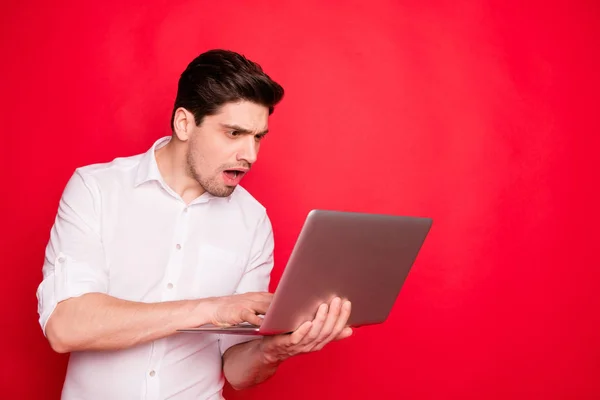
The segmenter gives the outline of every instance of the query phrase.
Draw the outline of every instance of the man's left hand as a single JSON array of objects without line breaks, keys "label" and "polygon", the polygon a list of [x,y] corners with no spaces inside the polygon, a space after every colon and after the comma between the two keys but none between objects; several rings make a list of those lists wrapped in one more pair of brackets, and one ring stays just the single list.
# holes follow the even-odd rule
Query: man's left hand
[{"label": "man's left hand", "polygon": [[313,321],[308,321],[301,325],[297,330],[290,334],[283,335],[267,336],[262,339],[260,346],[266,362],[274,364],[281,362],[288,358],[299,354],[308,353],[321,350],[325,345],[334,340],[339,340],[349,337],[352,333],[352,328],[345,326],[348,320],[351,312],[351,305],[349,301],[343,301],[339,298],[334,298],[330,304],[321,304]]}]

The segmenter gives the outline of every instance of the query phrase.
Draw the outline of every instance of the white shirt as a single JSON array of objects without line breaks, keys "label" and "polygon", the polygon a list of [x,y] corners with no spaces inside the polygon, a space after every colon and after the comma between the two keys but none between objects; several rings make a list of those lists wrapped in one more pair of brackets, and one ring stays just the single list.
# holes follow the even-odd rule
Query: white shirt
[{"label": "white shirt", "polygon": [[[145,154],[116,159],[111,162],[86,166],[76,170],[64,190],[45,255],[43,279],[37,290],[39,322],[43,330],[58,302],[90,292],[101,292],[117,298],[140,302],[156,302],[228,295],[253,291],[267,291],[273,263],[273,241],[272,228],[264,207],[239,185],[229,197],[221,198],[205,193],[188,205],[163,182],[154,155],[155,149],[167,143],[171,137],[160,138]],[[221,358],[226,349],[251,337],[226,335],[182,333],[124,350],[96,352],[75,352],[71,354],[62,393],[63,400],[176,399],[222,399],[223,378]]]}]

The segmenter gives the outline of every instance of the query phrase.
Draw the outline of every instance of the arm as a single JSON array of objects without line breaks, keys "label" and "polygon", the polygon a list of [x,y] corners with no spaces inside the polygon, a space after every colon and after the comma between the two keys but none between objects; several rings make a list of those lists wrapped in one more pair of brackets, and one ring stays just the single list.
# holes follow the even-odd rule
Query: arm
[{"label": "arm", "polygon": [[233,346],[227,350],[223,357],[224,363],[224,374],[231,385],[234,389],[239,390],[254,386],[265,381],[274,375],[282,361],[276,360],[268,360],[262,350],[262,339],[258,340],[253,340]]},{"label": "arm", "polygon": [[57,307],[46,325],[46,335],[53,349],[60,353],[85,350],[115,350],[129,347],[175,334],[177,329],[194,327],[209,323],[218,324],[246,322],[261,323],[255,313],[265,312],[270,300],[270,294],[250,293],[246,295],[155,303],[144,303],[121,300],[101,293],[90,293],[61,302]]},{"label": "arm", "polygon": [[179,329],[210,323],[210,300],[192,300],[157,303],[143,303],[121,300],[102,293],[88,293],[79,297],[66,300],[57,305],[46,325],[46,335],[54,351],[61,353],[85,350],[113,350],[125,348],[171,335]]},{"label": "arm", "polygon": [[233,388],[238,390],[250,387],[263,382],[275,374],[279,365],[284,361],[294,356],[321,350],[324,346],[332,341],[347,338],[352,334],[352,329],[346,326],[351,310],[350,302],[335,298],[329,305],[325,304],[321,305],[313,321],[308,321],[300,326],[296,331],[288,335],[282,335],[270,336],[233,346],[224,355],[224,373]]}]

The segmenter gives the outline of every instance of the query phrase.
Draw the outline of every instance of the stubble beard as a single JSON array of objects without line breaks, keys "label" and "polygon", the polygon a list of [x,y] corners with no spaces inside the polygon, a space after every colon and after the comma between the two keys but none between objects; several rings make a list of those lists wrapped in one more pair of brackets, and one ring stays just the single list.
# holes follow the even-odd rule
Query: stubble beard
[{"label": "stubble beard", "polygon": [[188,172],[199,184],[207,193],[217,197],[227,197],[232,194],[235,189],[234,187],[229,187],[223,184],[220,179],[219,172],[216,176],[210,177],[206,177],[199,174],[194,155],[191,149],[188,149],[187,156],[187,166]]}]

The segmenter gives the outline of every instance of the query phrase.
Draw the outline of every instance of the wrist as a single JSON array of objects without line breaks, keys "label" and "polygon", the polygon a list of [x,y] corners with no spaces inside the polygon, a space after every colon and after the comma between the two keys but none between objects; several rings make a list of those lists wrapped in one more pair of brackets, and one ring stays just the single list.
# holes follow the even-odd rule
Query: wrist
[{"label": "wrist", "polygon": [[186,311],[187,311],[186,327],[197,327],[202,325],[209,324],[211,321],[212,310],[214,306],[210,298],[205,298],[207,299],[190,300]]},{"label": "wrist", "polygon": [[257,340],[257,346],[260,356],[261,361],[264,365],[276,367],[284,361],[289,357],[287,354],[279,352],[275,347],[271,345],[271,341],[269,337],[264,337],[260,340]]}]

